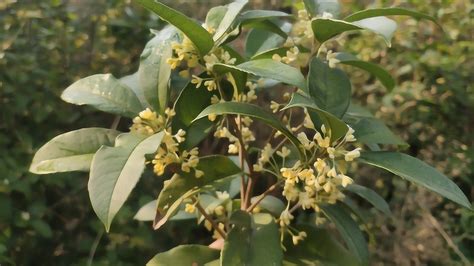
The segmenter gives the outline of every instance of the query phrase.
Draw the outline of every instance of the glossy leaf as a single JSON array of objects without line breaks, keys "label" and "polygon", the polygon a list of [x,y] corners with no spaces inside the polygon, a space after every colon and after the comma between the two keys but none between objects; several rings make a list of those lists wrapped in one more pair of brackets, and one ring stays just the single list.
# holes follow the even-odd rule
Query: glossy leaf
[{"label": "glossy leaf", "polygon": [[142,106],[143,110],[147,108],[151,107],[147,100],[146,99],[143,91],[140,85],[138,71],[133,74],[125,76],[120,78],[120,82],[132,89],[135,94],[139,100]]},{"label": "glossy leaf", "polygon": [[285,259],[297,265],[311,265],[311,263],[320,262],[321,265],[345,265],[349,266],[353,265],[357,265],[357,258],[353,255],[338,241],[334,238],[329,230],[322,229],[307,225],[296,225],[295,228],[300,231],[304,231],[307,235],[307,237],[296,245],[292,244],[290,236],[286,236],[285,246],[287,250],[285,253]]},{"label": "glossy leaf", "polygon": [[107,231],[109,231],[112,220],[124,203],[138,181],[145,167],[145,155],[150,154],[155,152],[160,144],[163,136],[162,132],[149,137],[139,136],[130,133],[122,134],[117,137],[115,147],[102,146],[94,156],[92,162],[88,187],[90,199],[94,210],[99,218],[104,224]]},{"label": "glossy leaf", "polygon": [[387,215],[391,215],[391,213],[390,208],[388,204],[379,194],[372,190],[366,187],[355,184],[351,184],[346,188],[347,190],[356,194],[363,198],[373,205],[375,208]]},{"label": "glossy leaf", "polygon": [[214,41],[216,41],[220,40],[231,27],[242,9],[249,2],[246,0],[237,0],[227,5],[226,6],[226,12],[219,24],[219,26],[217,27],[213,37]]},{"label": "glossy leaf", "polygon": [[255,105],[250,104],[246,103],[234,102],[224,102],[211,105],[205,109],[196,117],[195,121],[204,118],[211,114],[220,115],[232,114],[248,116],[257,119],[278,130],[288,138],[295,146],[299,150],[301,158],[304,158],[304,152],[299,141],[274,115]]},{"label": "glossy leaf", "polygon": [[[157,206],[160,216],[163,216],[170,211],[170,206],[183,196],[187,192],[191,190],[197,191],[219,180],[233,176],[241,172],[241,170],[238,166],[234,164],[232,160],[225,156],[216,155],[212,156],[201,157],[197,169],[198,169],[204,172],[204,177],[196,178],[193,170],[189,173],[181,172],[177,175],[173,176],[166,184],[160,193],[158,200]],[[157,222],[160,226],[163,222]],[[157,229],[158,225],[154,227]]]},{"label": "glossy leaf", "polygon": [[[327,129],[331,131],[331,141],[335,141],[342,137],[347,133],[348,129],[347,125],[344,122],[333,115],[321,109],[309,98],[297,93],[294,93],[288,105],[283,108],[283,110],[289,108],[298,107],[307,108],[314,123],[315,119],[312,113],[315,113],[325,126]],[[317,123],[314,124],[318,127]]]},{"label": "glossy leaf", "polygon": [[[237,266],[242,265],[282,265],[283,253],[280,243],[280,236],[278,228],[272,215],[260,213],[252,215],[253,225],[249,227],[238,223],[231,229],[224,243],[224,246],[221,252],[221,265]],[[242,212],[243,215],[249,215]]]},{"label": "glossy leaf", "polygon": [[301,72],[297,69],[288,65],[269,59],[263,59],[259,60],[255,60],[246,62],[242,64],[235,66],[227,65],[227,67],[232,68],[251,74],[265,78],[268,78],[280,81],[287,84],[296,86],[304,91],[308,90],[307,89],[306,82],[304,77]]},{"label": "glossy leaf", "polygon": [[[204,109],[211,104],[211,97],[217,94],[209,91],[203,86],[197,89],[195,84],[189,82],[184,89],[183,89],[175,102],[174,109],[177,113],[172,122],[172,128],[176,131],[179,129],[186,129],[186,138],[184,143],[182,143],[183,148],[188,149],[195,146],[207,136],[213,126],[213,122],[207,120],[203,120],[193,124],[191,123],[196,116]],[[203,78],[208,77],[205,73],[199,76]]]},{"label": "glossy leaf", "polygon": [[390,74],[384,69],[378,65],[360,60],[356,57],[351,54],[345,53],[336,53],[336,58],[342,64],[353,66],[359,68],[368,72],[376,77],[389,91],[393,90],[395,85],[395,81]]},{"label": "glossy leaf", "polygon": [[134,117],[142,110],[142,106],[139,100],[133,91],[110,74],[97,74],[79,80],[71,85],[62,93],[61,98],[66,102],[78,105],[90,105],[102,111],[129,117]]},{"label": "glossy leaf", "polygon": [[429,165],[418,159],[402,153],[394,152],[363,152],[361,154],[360,161],[386,170],[392,172],[392,173],[437,193],[442,196],[467,208],[472,208],[471,204],[459,187],[447,177]]},{"label": "glossy leaf", "polygon": [[204,265],[205,263],[213,261],[219,257],[219,251],[215,249],[212,249],[207,246],[199,245],[180,245],[168,251],[160,253],[153,257],[146,265],[149,266],[160,266],[179,265]]},{"label": "glossy leaf", "polygon": [[251,57],[257,54],[273,49],[280,47],[285,41],[285,37],[282,37],[281,34],[275,33],[275,30],[271,29],[271,25],[276,26],[271,22],[264,24],[256,24],[259,26],[250,30],[247,36],[245,44],[245,54],[247,57]]},{"label": "glossy leaf", "polygon": [[169,26],[157,33],[155,37],[147,43],[140,57],[140,64],[138,72],[139,83],[147,102],[157,110],[163,113],[166,108],[168,103],[169,88],[169,82],[171,74],[171,66],[165,61],[172,56],[171,42],[178,39],[178,33],[174,27]]},{"label": "glossy leaf", "polygon": [[156,0],[134,0],[136,1],[146,8],[155,13],[163,19],[183,32],[192,42],[195,46],[199,52],[201,56],[205,55],[213,48],[214,44],[212,37],[207,30],[190,18],[179,12],[163,4]]},{"label": "glossy leaf", "polygon": [[345,73],[341,70],[336,68],[330,68],[328,64],[316,57],[311,60],[308,77],[308,90],[310,95],[318,107],[340,118],[344,115],[350,103],[351,97],[351,84],[349,79]]},{"label": "glossy leaf", "polygon": [[340,9],[340,5],[338,0],[304,0],[305,7],[306,9],[313,17],[318,15],[322,15],[326,12],[331,14],[336,17],[339,15]]},{"label": "glossy leaf", "polygon": [[78,171],[89,171],[93,155],[103,145],[112,146],[119,132],[115,130],[102,128],[85,128],[62,134],[57,136],[44,145],[36,152],[31,165],[29,171],[36,174],[45,174],[61,172]]},{"label": "glossy leaf", "polygon": [[292,15],[284,12],[271,10],[250,10],[248,11],[242,12],[240,16],[239,15],[239,20],[243,23],[249,22],[257,20],[266,20],[274,18],[281,18],[292,17]]},{"label": "glossy leaf", "polygon": [[342,237],[347,245],[349,249],[357,258],[361,265],[368,265],[369,259],[369,255],[368,246],[363,234],[359,228],[359,226],[344,209],[341,205],[326,205],[322,207],[324,213],[336,226]]},{"label": "glossy leaf", "polygon": [[402,8],[396,7],[391,7],[389,8],[384,8],[368,9],[357,12],[347,16],[344,20],[350,22],[368,18],[382,16],[410,16],[417,19],[426,19],[431,21],[435,23],[441,27],[438,23],[434,17],[425,14],[410,10]]},{"label": "glossy leaf", "polygon": [[388,45],[390,46],[392,36],[397,27],[396,23],[392,20],[385,17],[374,17],[361,20],[350,22],[335,19],[321,18],[314,19],[312,22],[312,28],[316,39],[321,43],[326,41],[344,32],[358,30],[369,30],[378,34],[382,36]]}]

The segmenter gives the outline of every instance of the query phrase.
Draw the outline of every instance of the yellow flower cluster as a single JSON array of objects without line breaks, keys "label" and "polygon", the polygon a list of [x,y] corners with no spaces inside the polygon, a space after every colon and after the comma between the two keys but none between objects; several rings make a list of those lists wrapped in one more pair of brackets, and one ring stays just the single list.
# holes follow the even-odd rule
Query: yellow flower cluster
[{"label": "yellow flower cluster", "polygon": [[[240,150],[240,143],[238,137],[231,133],[227,127],[221,125],[215,130],[214,136],[218,138],[224,138],[228,139],[229,143],[228,148],[228,154],[238,154]],[[255,134],[251,131],[249,127],[253,121],[253,120],[248,117],[244,117],[240,119],[235,118],[235,123],[239,126],[242,140],[246,147],[246,149],[249,142],[255,141]]]},{"label": "yellow flower cluster", "polygon": [[360,147],[349,151],[344,149],[344,144],[356,141],[353,135],[354,130],[350,128],[342,141],[331,143],[330,136],[323,125],[321,131],[323,135],[317,131],[311,141],[305,133],[298,134],[298,138],[311,156],[309,162],[305,163],[298,161],[291,167],[287,168],[285,167],[280,169],[281,174],[285,181],[283,194],[289,202],[295,202],[304,209],[312,209],[319,211],[318,205],[322,203],[334,204],[338,200],[342,199],[344,195],[341,191],[341,187],[345,187],[353,182],[352,178],[346,175],[346,163],[351,161],[360,156]]},{"label": "yellow flower cluster", "polygon": [[181,129],[174,135],[173,135],[166,130],[161,144],[152,162],[154,166],[154,172],[159,176],[163,175],[166,167],[172,164],[180,164],[181,168],[181,171],[188,173],[193,169],[196,178],[201,178],[204,174],[204,172],[196,168],[199,162],[199,158],[198,156],[199,152],[197,147],[189,151],[184,150],[180,153],[178,148],[179,144],[184,141],[185,131]]},{"label": "yellow flower cluster", "polygon": [[132,131],[144,135],[152,135],[165,129],[168,122],[175,114],[174,110],[168,108],[165,112],[165,116],[159,115],[155,112],[148,108],[141,112],[140,112],[138,116],[133,119],[133,124],[130,129]]},{"label": "yellow flower cluster", "polygon": [[204,175],[203,171],[196,169],[199,162],[198,152],[198,148],[195,148],[190,151],[185,151],[179,152],[179,143],[182,143],[185,139],[186,132],[182,129],[179,129],[177,133],[173,135],[170,127],[169,126],[171,118],[175,115],[175,111],[169,108],[166,109],[164,115],[157,115],[157,113],[148,108],[141,112],[133,120],[133,124],[130,129],[133,132],[149,136],[159,132],[163,131],[164,135],[161,144],[158,148],[155,156],[152,162],[154,166],[154,172],[159,176],[163,175],[166,167],[172,164],[180,164],[183,172],[189,172],[194,169],[196,178],[198,178]]}]

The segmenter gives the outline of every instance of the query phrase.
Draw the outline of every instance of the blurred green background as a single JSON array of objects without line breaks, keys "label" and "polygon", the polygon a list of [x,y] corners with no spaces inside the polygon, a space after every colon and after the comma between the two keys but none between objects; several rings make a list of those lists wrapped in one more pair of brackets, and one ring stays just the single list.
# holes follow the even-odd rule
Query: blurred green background
[{"label": "blurred green background", "polygon": [[[110,234],[105,234],[89,203],[86,174],[62,174],[39,176],[28,173],[29,164],[36,149],[57,134],[83,127],[101,126],[106,128],[115,118],[89,108],[73,106],[62,102],[59,96],[62,90],[79,78],[98,73],[112,73],[118,77],[136,72],[140,52],[150,37],[149,28],[158,29],[164,25],[153,15],[127,0],[0,0],[0,265],[88,265],[93,261],[93,265],[142,265],[156,253],[178,244],[199,241],[202,231],[189,224],[173,224],[155,233],[149,225],[132,220],[135,211],[157,194],[157,189],[146,184],[152,177],[144,177],[115,221]],[[380,63],[394,75],[398,85],[390,94],[378,83],[365,73],[350,69],[355,100],[365,105],[411,145],[407,152],[431,164],[455,180],[472,201],[474,190],[474,5],[465,0],[432,0],[357,1],[343,0],[344,14],[368,7],[399,5],[421,11],[436,17],[443,26],[444,32],[431,23],[398,17],[400,27],[390,48],[369,34],[366,39],[352,35],[339,43],[365,60]],[[357,180],[371,186],[386,198],[394,213],[393,217],[384,217],[367,210],[367,234],[370,238],[373,265],[454,265],[474,260],[474,213],[460,208],[424,190],[380,172],[368,172],[361,169],[362,176]],[[213,0],[176,1],[163,1],[197,19],[203,19],[209,7],[231,1]],[[250,1],[252,7],[277,9],[286,8],[293,1],[275,0]]]}]

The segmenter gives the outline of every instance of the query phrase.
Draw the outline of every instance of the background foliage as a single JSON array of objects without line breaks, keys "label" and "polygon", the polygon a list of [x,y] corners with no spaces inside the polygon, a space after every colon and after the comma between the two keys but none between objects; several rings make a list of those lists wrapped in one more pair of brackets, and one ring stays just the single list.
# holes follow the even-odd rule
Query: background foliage
[{"label": "background foliage", "polygon": [[[139,55],[150,35],[148,29],[162,26],[156,17],[127,1],[110,0],[96,1],[17,1],[8,0],[0,4],[0,108],[0,237],[0,263],[22,265],[40,261],[44,264],[86,264],[93,253],[95,263],[116,265],[143,264],[155,254],[178,244],[173,241],[188,236],[187,243],[197,243],[201,232],[189,224],[175,224],[153,234],[149,225],[131,221],[133,210],[152,199],[136,194],[119,214],[111,234],[103,234],[102,226],[93,213],[86,192],[87,177],[80,174],[60,174],[41,177],[26,173],[36,148],[55,135],[82,127],[111,123],[114,118],[86,108],[79,108],[62,102],[59,97],[61,91],[79,77],[109,72],[121,77],[136,71]],[[359,10],[371,3],[374,7],[401,5],[435,16],[444,27],[444,34],[430,23],[404,19],[391,48],[385,48],[384,42],[374,42],[369,38],[353,38],[341,44],[365,60],[379,62],[397,78],[397,87],[388,95],[382,86],[364,73],[355,71],[354,90],[358,99],[369,107],[411,145],[409,153],[436,166],[439,170],[454,178],[472,200],[474,176],[473,126],[474,94],[472,70],[474,66],[474,5],[462,0],[400,1],[346,1],[345,9]],[[367,178],[366,183],[385,195],[391,206],[393,217],[385,218],[374,213],[367,214],[375,263],[416,264],[433,263],[443,265],[474,259],[474,215],[433,195],[390,176],[380,174],[380,179]],[[171,5],[201,20],[209,7],[227,1],[174,1]],[[285,8],[285,1],[252,1],[252,5],[262,8]],[[137,189],[145,196],[157,193],[147,185],[147,178],[143,178]]]}]

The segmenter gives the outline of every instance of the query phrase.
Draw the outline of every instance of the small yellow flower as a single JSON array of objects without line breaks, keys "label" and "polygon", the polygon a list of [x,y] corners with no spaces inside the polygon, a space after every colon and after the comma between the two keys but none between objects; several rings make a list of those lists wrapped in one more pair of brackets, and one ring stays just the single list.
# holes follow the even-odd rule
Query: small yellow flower
[{"label": "small yellow flower", "polygon": [[185,207],[185,212],[190,213],[191,213],[191,214],[195,212],[196,209],[194,204],[186,204]]}]

